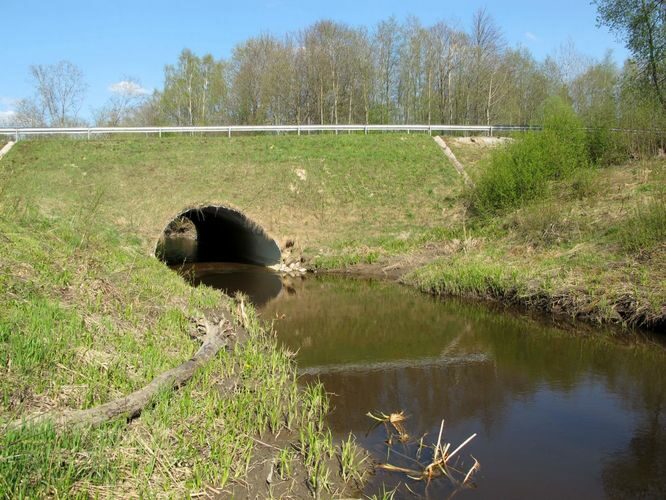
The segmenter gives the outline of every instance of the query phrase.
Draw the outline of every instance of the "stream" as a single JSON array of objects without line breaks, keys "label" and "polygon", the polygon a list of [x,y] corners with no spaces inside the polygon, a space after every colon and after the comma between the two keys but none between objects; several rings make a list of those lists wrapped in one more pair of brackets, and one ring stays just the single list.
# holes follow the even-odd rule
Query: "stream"
[{"label": "stream", "polygon": [[[333,409],[328,422],[336,438],[345,438],[350,431],[376,461],[415,470],[432,461],[432,448],[419,449],[419,443],[434,445],[444,419],[443,441],[455,447],[476,432],[476,437],[460,451],[456,467],[465,473],[477,459],[482,467],[473,477],[473,487],[457,491],[449,480],[440,476],[429,482],[410,479],[406,473],[378,470],[363,490],[367,496],[397,487],[395,498],[414,498],[413,494],[430,498],[446,498],[455,492],[457,498],[666,498],[666,351],[660,338],[627,339],[611,332],[558,328],[554,323],[498,308],[451,299],[437,299],[397,284],[373,280],[326,276],[284,278],[260,268],[214,264],[191,264],[188,271],[193,283],[206,283],[232,294],[240,289],[254,301],[264,319],[272,321],[279,340],[294,353],[304,382],[320,380],[331,395]],[[408,417],[404,423],[411,440],[387,442],[387,426],[378,425],[365,414],[401,412]]]}]

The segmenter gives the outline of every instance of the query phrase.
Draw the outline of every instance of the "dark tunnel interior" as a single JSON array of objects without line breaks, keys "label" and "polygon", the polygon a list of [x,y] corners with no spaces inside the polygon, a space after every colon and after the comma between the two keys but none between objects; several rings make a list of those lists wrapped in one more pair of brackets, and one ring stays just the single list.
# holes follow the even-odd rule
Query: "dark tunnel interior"
[{"label": "dark tunnel interior", "polygon": [[177,265],[186,262],[226,262],[267,266],[279,263],[281,254],[278,245],[258,226],[241,213],[229,208],[218,206],[207,206],[185,211],[168,225],[161,237],[156,250],[156,255],[168,265]]}]

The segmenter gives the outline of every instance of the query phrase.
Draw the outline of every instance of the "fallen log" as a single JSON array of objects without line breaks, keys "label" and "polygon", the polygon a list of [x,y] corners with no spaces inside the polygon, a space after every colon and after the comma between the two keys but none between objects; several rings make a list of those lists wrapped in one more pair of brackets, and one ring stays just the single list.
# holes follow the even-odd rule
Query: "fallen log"
[{"label": "fallen log", "polygon": [[197,370],[215,357],[219,351],[227,345],[229,337],[228,333],[233,331],[230,320],[224,320],[216,324],[204,322],[205,332],[202,345],[192,358],[177,367],[167,370],[156,377],[147,385],[140,389],[125,396],[95,407],[83,410],[67,410],[56,412],[49,412],[13,421],[6,425],[5,430],[14,430],[25,426],[40,425],[48,422],[59,428],[74,426],[96,426],[122,416],[128,419],[138,416],[150,403],[157,394],[163,390],[177,388],[186,383],[194,374]]}]

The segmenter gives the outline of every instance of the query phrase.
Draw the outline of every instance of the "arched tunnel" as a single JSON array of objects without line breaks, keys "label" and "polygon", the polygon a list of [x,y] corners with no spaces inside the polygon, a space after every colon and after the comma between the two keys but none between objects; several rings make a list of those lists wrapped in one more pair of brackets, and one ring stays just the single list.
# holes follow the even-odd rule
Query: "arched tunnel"
[{"label": "arched tunnel", "polygon": [[176,265],[188,262],[222,262],[268,266],[280,263],[281,254],[276,242],[271,238],[256,224],[239,211],[221,206],[210,205],[186,210],[172,220],[165,229],[157,245],[156,255],[168,265]]}]

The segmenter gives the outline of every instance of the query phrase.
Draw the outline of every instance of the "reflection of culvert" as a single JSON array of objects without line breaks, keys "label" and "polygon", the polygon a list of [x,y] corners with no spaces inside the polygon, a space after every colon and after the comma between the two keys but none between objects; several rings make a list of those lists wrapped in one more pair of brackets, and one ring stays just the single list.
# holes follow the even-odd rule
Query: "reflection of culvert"
[{"label": "reflection of culvert", "polygon": [[280,263],[280,250],[276,242],[266,234],[264,230],[239,211],[223,206],[210,205],[186,210],[174,218],[163,231],[156,248],[156,256],[170,265],[186,262],[229,262],[267,266]]},{"label": "reflection of culvert", "polygon": [[240,292],[247,296],[251,303],[257,308],[261,307],[279,295],[283,288],[282,277],[268,268],[243,264],[236,264],[198,263],[193,265],[187,264],[177,266],[177,271],[193,285],[197,286],[202,284],[222,291],[229,296],[233,296]]}]

